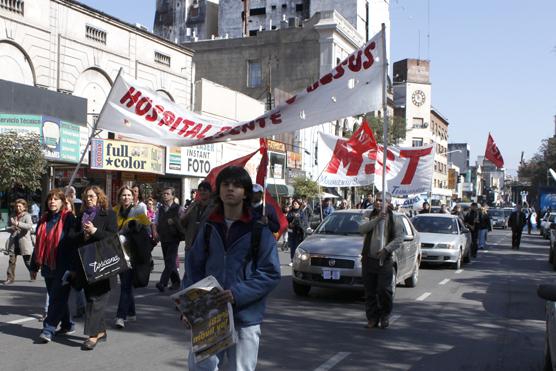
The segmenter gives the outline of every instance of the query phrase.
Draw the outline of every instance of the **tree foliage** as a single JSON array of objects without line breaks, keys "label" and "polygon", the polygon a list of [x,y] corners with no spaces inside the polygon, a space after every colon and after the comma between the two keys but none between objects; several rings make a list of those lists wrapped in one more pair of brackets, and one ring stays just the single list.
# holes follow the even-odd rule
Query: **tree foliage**
[{"label": "tree foliage", "polygon": [[[406,126],[407,124],[405,118],[397,116],[389,118],[388,145],[392,145],[399,144],[402,139],[403,141],[406,137]],[[371,116],[366,115],[367,120],[373,132],[378,143],[382,143],[383,131],[383,118]]]},{"label": "tree foliage", "polygon": [[301,177],[297,177],[293,179],[293,184],[295,191],[296,196],[305,197],[311,198],[318,197],[319,193],[319,187],[317,182],[312,180]]},{"label": "tree foliage", "polygon": [[17,186],[31,190],[35,190],[40,188],[40,180],[46,169],[46,160],[44,156],[40,135],[32,133],[20,134],[14,131],[10,131],[0,134],[0,191],[7,191]]},{"label": "tree foliage", "polygon": [[[521,164],[518,170],[518,174],[520,181],[524,181],[530,183],[531,186],[535,187],[547,185],[548,177],[547,173],[549,168],[556,170],[556,138],[549,138],[543,140],[538,152],[527,162]],[[555,184],[551,182],[550,185]]]}]

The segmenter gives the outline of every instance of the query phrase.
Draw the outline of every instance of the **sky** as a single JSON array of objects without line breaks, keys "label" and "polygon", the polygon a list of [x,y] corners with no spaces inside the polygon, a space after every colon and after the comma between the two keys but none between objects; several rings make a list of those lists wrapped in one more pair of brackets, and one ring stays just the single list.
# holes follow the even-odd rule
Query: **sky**
[{"label": "sky", "polygon": [[[492,135],[505,160],[505,166],[510,174],[516,174],[522,151],[526,161],[537,152],[542,140],[555,134],[556,96],[556,23],[553,18],[556,13],[556,0],[523,1],[519,0],[390,0],[391,34],[391,63],[408,58],[429,59],[431,64],[432,104],[449,122],[449,142],[469,143],[471,148],[471,163],[475,164],[476,157],[484,154],[488,132]],[[79,0],[83,3],[132,24],[140,23],[152,30],[156,0]]]}]

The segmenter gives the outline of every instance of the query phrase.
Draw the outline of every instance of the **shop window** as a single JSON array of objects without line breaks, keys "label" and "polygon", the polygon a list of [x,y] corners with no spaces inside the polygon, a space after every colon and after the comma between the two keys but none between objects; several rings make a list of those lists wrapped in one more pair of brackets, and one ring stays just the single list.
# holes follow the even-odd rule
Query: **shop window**
[{"label": "shop window", "polygon": [[261,15],[265,15],[266,13],[266,8],[264,7],[260,7],[262,8],[254,8],[250,9],[250,15],[252,16]]}]

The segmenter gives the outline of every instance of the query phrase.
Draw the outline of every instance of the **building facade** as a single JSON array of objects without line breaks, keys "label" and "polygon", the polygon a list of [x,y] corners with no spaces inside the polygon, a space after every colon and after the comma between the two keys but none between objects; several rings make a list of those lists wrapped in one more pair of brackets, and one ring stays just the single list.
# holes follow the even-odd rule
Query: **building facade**
[{"label": "building facade", "polygon": [[157,0],[153,31],[158,36],[178,44],[198,40],[210,39],[210,38],[218,35],[218,4],[217,0]]}]

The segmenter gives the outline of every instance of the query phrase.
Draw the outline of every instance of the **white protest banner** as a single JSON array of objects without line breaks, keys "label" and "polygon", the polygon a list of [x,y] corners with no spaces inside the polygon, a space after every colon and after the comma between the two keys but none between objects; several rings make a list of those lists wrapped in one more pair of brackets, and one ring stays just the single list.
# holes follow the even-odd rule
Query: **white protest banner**
[{"label": "white protest banner", "polygon": [[382,106],[383,79],[382,74],[384,61],[379,57],[383,55],[381,39],[382,31],[367,43],[348,57],[331,71],[283,104],[253,120],[236,124],[217,120],[213,118],[200,115],[180,107],[137,82],[120,74],[115,82],[98,119],[97,128],[107,130],[152,143],[169,146],[185,146],[235,140],[265,137],[285,132],[289,132],[346,117],[377,110]]},{"label": "white protest banner", "polygon": [[[349,140],[320,132],[318,158],[322,173],[318,181],[321,186],[338,187],[363,186],[374,184],[380,191],[382,182],[382,146],[378,144],[378,148],[362,152],[357,150],[356,142],[353,142],[353,137]],[[396,147],[389,147],[387,155],[387,190],[395,196],[401,196],[428,192],[431,187],[434,159],[433,145],[428,146],[404,148]]]}]

